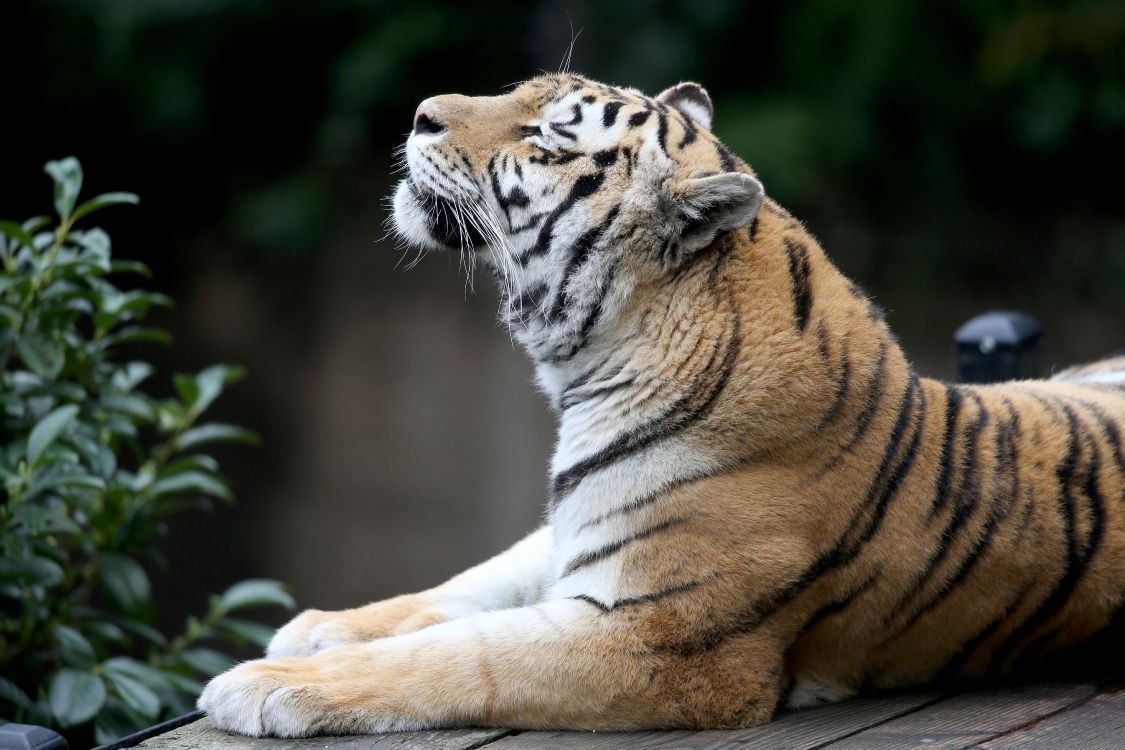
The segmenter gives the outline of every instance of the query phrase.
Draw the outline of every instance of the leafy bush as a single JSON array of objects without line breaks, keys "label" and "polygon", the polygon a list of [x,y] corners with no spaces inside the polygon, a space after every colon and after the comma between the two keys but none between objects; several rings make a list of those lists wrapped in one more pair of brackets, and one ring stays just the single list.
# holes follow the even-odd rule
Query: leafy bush
[{"label": "leafy bush", "polygon": [[266,605],[293,608],[292,599],[276,581],[247,580],[214,597],[204,617],[188,619],[184,633],[170,640],[153,627],[153,590],[141,560],[162,563],[153,542],[167,516],[232,497],[215,459],[199,450],[214,443],[255,441],[255,435],[235,425],[200,421],[203,414],[224,389],[242,377],[240,368],[220,365],[173,378],[175,397],[155,398],[140,388],[154,367],[122,356],[139,342],[166,342],[168,334],[139,324],[151,308],[171,304],[166,296],[140,289],[123,291],[108,279],[123,274],[148,275],[143,264],[112,259],[109,236],[99,228],[76,230],[74,224],[99,208],[138,202],[133,194],[111,193],[77,204],[83,174],[78,161],[70,158],[46,165],[53,180],[57,227],[43,216],[21,223],[0,222],[0,477],[0,717],[66,729],[73,746],[104,742],[192,708],[203,677],[225,669],[232,660],[200,643],[210,640],[265,645],[272,631],[261,623],[229,616],[239,610]]}]

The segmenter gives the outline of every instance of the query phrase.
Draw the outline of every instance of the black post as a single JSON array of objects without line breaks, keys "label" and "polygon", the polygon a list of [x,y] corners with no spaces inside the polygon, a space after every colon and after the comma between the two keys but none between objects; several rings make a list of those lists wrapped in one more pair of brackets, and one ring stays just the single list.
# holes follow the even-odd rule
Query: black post
[{"label": "black post", "polygon": [[1044,331],[1038,321],[1026,314],[1014,312],[992,311],[973,318],[961,326],[954,335],[954,346],[957,358],[958,380],[965,383],[986,383],[1038,377],[1040,372],[1039,353]]},{"label": "black post", "polygon": [[65,739],[54,731],[40,726],[15,723],[11,723],[0,726],[0,750],[67,750],[68,745]]}]

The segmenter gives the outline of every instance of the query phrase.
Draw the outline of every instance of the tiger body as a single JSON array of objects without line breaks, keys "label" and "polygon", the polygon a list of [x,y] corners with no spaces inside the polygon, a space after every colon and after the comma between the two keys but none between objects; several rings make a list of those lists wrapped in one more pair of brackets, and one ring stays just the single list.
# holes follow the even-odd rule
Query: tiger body
[{"label": "tiger body", "polygon": [[219,727],[247,734],[284,736],[470,725],[586,729],[746,727],[768,721],[780,703],[807,705],[869,690],[1000,675],[1081,643],[1108,626],[1125,604],[1125,358],[1074,369],[1054,379],[985,386],[951,385],[916,376],[875,305],[834,267],[806,229],[765,194],[751,170],[710,133],[711,103],[697,85],[682,84],[655,98],[566,75],[536,79],[501,97],[436,96],[421,105],[406,152],[410,174],[395,194],[395,222],[401,236],[420,248],[460,248],[494,271],[503,289],[502,316],[536,364],[539,384],[559,416],[546,524],[513,548],[433,589],[342,612],[307,611],[279,631],[263,658],[216,677],[199,701]]}]

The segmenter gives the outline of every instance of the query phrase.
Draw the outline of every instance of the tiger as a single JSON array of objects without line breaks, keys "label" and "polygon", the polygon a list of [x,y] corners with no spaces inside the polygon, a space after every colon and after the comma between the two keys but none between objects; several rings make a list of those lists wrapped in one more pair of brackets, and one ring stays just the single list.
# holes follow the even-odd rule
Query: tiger
[{"label": "tiger", "polygon": [[683,82],[654,97],[567,73],[537,77],[497,96],[442,95],[419,104],[404,149],[405,175],[393,193],[393,226],[400,239],[420,252],[455,251],[498,278],[501,319],[535,364],[537,382],[558,418],[543,525],[503,553],[431,589],[339,612],[306,610],[275,633],[263,658],[242,663],[211,680],[198,701],[217,728],[244,735],[285,737],[475,726],[585,730],[744,728],[768,722],[780,707],[806,707],[874,691],[1006,675],[1068,651],[1121,620],[1125,607],[1125,356],[1042,379],[987,385],[948,384],[915,373],[877,304],[835,267],[805,226],[768,195],[755,172],[712,133],[713,103],[703,86]]}]

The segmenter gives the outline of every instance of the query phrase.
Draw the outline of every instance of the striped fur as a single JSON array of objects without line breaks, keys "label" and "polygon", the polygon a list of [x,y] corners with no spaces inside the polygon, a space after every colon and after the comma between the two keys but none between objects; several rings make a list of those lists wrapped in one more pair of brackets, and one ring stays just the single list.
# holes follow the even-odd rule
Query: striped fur
[{"label": "striped fur", "polygon": [[546,525],[512,549],[434,589],[342,612],[307,611],[278,632],[264,658],[215,678],[199,701],[219,727],[246,734],[283,736],[467,725],[555,728],[742,727],[767,721],[781,701],[802,706],[867,690],[1004,674],[1080,644],[1121,616],[1125,599],[1125,358],[1065,371],[1053,379],[988,386],[949,385],[915,375],[875,305],[831,264],[806,228],[764,194],[752,171],[710,133],[711,104],[701,87],[684,83],[654,98],[566,74],[536,79],[500,97],[442,96],[422,103],[428,118],[406,144],[408,175],[395,194],[395,223],[400,236],[417,247],[459,249],[493,270],[504,290],[502,317],[537,365],[539,383],[559,415]]}]

